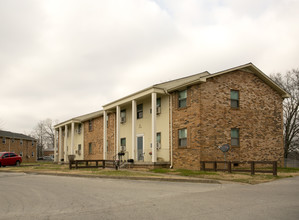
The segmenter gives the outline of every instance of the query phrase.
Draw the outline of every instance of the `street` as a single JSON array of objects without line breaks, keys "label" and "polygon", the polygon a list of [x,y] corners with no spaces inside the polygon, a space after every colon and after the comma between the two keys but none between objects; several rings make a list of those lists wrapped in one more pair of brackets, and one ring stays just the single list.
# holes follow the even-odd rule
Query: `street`
[{"label": "street", "polygon": [[95,178],[69,177],[0,172],[0,219],[82,219],[86,220],[91,219],[256,219],[299,219],[299,177],[284,179],[273,182],[256,185],[251,185],[235,183],[213,184],[152,181],[107,179]]}]

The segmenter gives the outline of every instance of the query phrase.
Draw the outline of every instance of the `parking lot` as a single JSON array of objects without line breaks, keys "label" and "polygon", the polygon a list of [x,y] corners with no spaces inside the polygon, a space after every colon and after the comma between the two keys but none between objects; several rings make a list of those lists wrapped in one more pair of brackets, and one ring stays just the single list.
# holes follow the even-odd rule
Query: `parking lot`
[{"label": "parking lot", "polygon": [[0,172],[0,219],[256,219],[299,219],[299,177],[290,178],[262,184],[254,185],[234,183],[217,184],[197,183],[166,182],[162,181],[143,181],[72,177],[64,177],[18,173]]}]

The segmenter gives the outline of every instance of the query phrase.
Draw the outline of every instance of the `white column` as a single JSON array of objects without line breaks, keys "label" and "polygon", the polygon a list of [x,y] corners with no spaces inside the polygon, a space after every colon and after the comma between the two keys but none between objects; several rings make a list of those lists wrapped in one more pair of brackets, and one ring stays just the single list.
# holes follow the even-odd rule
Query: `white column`
[{"label": "white column", "polygon": [[68,154],[67,149],[68,151],[67,146],[67,140],[68,128],[66,124],[65,126],[65,130],[64,145],[64,153],[65,151],[64,156],[64,162],[67,162],[67,156]]},{"label": "white column", "polygon": [[58,162],[57,153],[57,141],[56,143],[57,137],[57,132],[55,128],[54,131],[54,162]]},{"label": "white column", "polygon": [[117,106],[116,109],[116,156],[117,154],[116,159],[118,160],[119,144],[119,137],[120,127],[119,129],[120,125],[120,106]]},{"label": "white column", "polygon": [[107,113],[104,109],[103,114],[103,160],[106,160],[106,156],[107,142]]},{"label": "white column", "polygon": [[58,161],[60,164],[63,155],[62,152],[62,127],[59,127],[59,144],[58,157]]},{"label": "white column", "polygon": [[156,93],[152,93],[151,95],[152,103],[152,134],[152,162],[157,162],[157,152],[156,145],[157,141],[156,134],[156,103],[157,95]]},{"label": "white column", "polygon": [[74,122],[72,122],[71,125],[71,154],[74,155]]},{"label": "white column", "polygon": [[135,160],[135,151],[136,135],[136,101],[134,100],[132,100],[132,154],[131,158]]}]

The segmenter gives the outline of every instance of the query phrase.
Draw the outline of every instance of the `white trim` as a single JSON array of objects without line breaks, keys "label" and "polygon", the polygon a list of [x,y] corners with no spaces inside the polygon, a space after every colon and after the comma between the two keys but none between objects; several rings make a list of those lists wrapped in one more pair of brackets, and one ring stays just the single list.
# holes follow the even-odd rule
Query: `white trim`
[{"label": "white trim", "polygon": [[120,106],[116,106],[116,159],[118,160],[119,145],[120,129]]},{"label": "white trim", "polygon": [[152,134],[152,162],[157,162],[157,156],[156,143],[157,137],[156,130],[156,103],[157,95],[156,93],[152,93],[151,95],[152,113],[152,120],[151,124],[152,128],[151,130]]},{"label": "white trim", "polygon": [[136,116],[137,118],[136,111],[137,106],[136,104],[136,100],[132,100],[132,145],[131,143],[132,147],[132,153],[131,158],[135,160],[135,153],[136,143],[135,145],[136,141]]},{"label": "white trim", "polygon": [[59,127],[59,144],[58,157],[58,161],[60,164],[62,157],[62,127]]},{"label": "white trim", "polygon": [[173,123],[172,113],[173,97],[174,96],[170,95],[170,104],[169,108],[170,116],[170,149],[171,147],[170,152],[171,150],[170,155],[170,160],[171,164],[170,168],[173,168],[173,132],[172,134],[173,130],[173,125],[172,121]]},{"label": "white trim", "polygon": [[67,157],[68,153],[67,150],[68,152],[67,146],[67,142],[68,132],[68,128],[66,124],[65,126],[65,130],[64,134],[65,132],[64,143],[64,162],[67,162]]},{"label": "white trim", "polygon": [[73,147],[74,143],[74,122],[72,122],[71,125],[71,154],[74,155],[74,145]]},{"label": "white trim", "polygon": [[56,154],[57,150],[57,141],[56,143],[57,137],[57,132],[55,128],[54,131],[54,162],[58,162],[57,153]]}]

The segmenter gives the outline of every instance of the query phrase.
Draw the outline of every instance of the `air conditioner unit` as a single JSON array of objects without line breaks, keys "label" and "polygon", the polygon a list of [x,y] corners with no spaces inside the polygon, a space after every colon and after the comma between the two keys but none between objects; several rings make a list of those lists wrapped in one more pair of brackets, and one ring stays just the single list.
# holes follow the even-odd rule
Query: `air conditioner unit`
[{"label": "air conditioner unit", "polygon": [[156,109],[156,113],[159,114],[161,113],[161,107],[159,105]]},{"label": "air conditioner unit", "polygon": [[125,123],[126,122],[126,118],[125,117],[121,117],[121,123]]},{"label": "air conditioner unit", "polygon": [[157,144],[156,148],[159,149],[161,149],[161,143],[157,143]]}]

